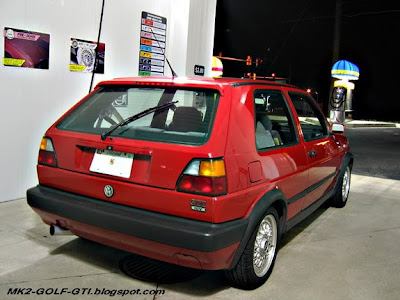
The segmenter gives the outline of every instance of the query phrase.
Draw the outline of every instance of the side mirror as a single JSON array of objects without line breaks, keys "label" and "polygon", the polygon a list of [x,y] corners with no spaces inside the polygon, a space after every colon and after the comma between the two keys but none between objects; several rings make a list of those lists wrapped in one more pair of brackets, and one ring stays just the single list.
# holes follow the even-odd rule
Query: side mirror
[{"label": "side mirror", "polygon": [[335,123],[333,124],[332,124],[331,128],[331,132],[333,133],[344,134],[345,132],[345,126],[343,124]]}]

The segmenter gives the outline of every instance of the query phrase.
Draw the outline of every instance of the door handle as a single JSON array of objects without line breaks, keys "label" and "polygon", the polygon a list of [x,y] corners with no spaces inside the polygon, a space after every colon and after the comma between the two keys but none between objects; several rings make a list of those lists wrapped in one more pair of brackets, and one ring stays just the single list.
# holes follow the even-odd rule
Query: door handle
[{"label": "door handle", "polygon": [[309,153],[308,151],[308,156],[311,157],[311,158],[316,156],[318,152],[316,151],[310,151]]}]

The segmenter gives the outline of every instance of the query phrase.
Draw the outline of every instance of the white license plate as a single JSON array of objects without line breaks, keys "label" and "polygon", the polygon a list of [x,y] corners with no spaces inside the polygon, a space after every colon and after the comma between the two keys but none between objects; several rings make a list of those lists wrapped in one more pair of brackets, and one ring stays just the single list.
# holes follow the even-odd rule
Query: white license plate
[{"label": "white license plate", "polygon": [[130,177],[133,162],[134,154],[109,150],[105,150],[97,149],[95,153],[90,167],[90,171],[93,172],[110,175],[126,178]]}]

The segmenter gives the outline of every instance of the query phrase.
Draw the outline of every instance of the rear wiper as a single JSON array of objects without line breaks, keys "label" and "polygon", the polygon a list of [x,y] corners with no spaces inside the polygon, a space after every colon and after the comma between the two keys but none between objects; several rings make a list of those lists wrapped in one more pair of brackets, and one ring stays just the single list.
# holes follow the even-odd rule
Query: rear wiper
[{"label": "rear wiper", "polygon": [[177,101],[173,101],[164,104],[153,107],[152,107],[132,116],[131,116],[117,124],[106,132],[101,134],[101,138],[103,141],[114,131],[118,128],[128,124],[149,114],[153,112],[156,112],[164,110],[172,106],[177,103],[179,102]]}]

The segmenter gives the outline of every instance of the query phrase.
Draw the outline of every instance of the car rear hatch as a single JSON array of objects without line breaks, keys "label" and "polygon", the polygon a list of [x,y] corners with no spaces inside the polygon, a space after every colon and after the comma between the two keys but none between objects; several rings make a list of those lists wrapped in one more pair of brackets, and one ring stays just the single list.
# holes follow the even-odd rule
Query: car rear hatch
[{"label": "car rear hatch", "polygon": [[[217,137],[217,143],[211,150],[209,143],[220,97],[218,90],[192,87],[156,86],[143,86],[112,84],[101,86],[92,94],[81,102],[46,133],[53,145],[59,172],[74,172],[76,176],[89,175],[91,179],[96,178],[107,179],[116,184],[127,183],[170,190],[174,190],[185,169],[194,158],[223,157],[225,138]],[[64,177],[47,176],[39,171],[39,181],[48,185],[83,194],[94,196],[92,192],[84,191],[91,188],[79,186],[80,182]],[[104,197],[102,189],[98,197]],[[63,183],[58,182],[60,178],[64,178]],[[121,202],[116,197],[112,201]]]}]

